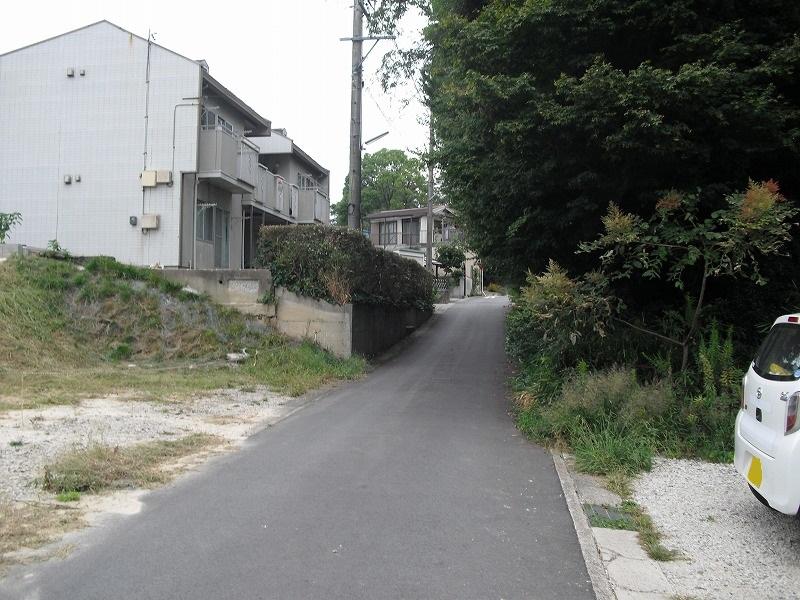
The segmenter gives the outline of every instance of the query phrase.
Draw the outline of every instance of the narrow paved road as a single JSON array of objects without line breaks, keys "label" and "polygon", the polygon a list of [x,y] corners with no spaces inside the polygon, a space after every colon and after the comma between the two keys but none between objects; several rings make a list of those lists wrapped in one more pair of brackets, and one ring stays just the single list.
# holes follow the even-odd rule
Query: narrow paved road
[{"label": "narrow paved road", "polygon": [[22,588],[0,590],[16,598],[57,599],[260,599],[503,598],[580,599],[593,597],[575,533],[549,454],[518,436],[507,412],[503,342],[504,299],[478,299],[455,303],[401,353],[360,382],[344,386],[254,438],[239,452],[216,459],[199,474],[148,496],[143,511],[107,527],[104,534],[66,560],[35,569]]}]

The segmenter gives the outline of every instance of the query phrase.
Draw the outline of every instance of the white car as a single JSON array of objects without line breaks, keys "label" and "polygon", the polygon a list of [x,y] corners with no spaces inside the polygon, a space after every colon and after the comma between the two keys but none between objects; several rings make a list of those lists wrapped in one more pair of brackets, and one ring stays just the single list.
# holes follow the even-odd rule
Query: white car
[{"label": "white car", "polygon": [[766,505],[787,515],[797,515],[800,508],[800,425],[798,419],[798,404],[800,400],[800,313],[779,317],[774,323],[743,379],[743,391],[742,404],[736,420],[735,433],[735,468],[746,479],[755,496]]}]

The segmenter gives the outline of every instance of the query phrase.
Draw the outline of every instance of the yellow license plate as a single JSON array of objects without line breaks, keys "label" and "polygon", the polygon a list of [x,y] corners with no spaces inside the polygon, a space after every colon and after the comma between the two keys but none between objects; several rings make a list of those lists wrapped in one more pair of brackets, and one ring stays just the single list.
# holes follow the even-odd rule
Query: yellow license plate
[{"label": "yellow license plate", "polygon": [[761,486],[763,478],[762,467],[761,460],[757,457],[752,457],[749,468],[747,474],[747,478],[749,482],[757,488]]}]

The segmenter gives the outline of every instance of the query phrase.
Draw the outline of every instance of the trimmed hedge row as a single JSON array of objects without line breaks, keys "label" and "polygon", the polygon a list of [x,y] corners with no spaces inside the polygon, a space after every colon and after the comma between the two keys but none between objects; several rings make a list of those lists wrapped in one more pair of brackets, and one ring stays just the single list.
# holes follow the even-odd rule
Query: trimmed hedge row
[{"label": "trimmed hedge row", "polygon": [[325,300],[338,304],[352,303],[432,310],[433,292],[433,276],[417,262],[372,246],[369,240],[357,232],[342,228],[317,225],[296,226],[265,226],[260,230],[257,265],[270,269],[274,285],[281,286],[301,295]]}]

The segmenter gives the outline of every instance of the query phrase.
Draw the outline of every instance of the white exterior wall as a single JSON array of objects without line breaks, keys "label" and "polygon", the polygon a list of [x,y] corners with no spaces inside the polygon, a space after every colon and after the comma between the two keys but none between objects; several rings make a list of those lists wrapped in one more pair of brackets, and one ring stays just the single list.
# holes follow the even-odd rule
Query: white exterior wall
[{"label": "white exterior wall", "polygon": [[[79,30],[0,57],[0,101],[5,117],[0,139],[0,212],[22,212],[23,223],[12,232],[10,241],[43,248],[52,238],[76,255],[107,254],[127,263],[177,265],[179,258],[181,171],[197,171],[198,108],[178,107],[173,185],[142,190],[139,174],[143,169],[145,125],[147,42],[103,21]],[[153,44],[151,51],[147,169],[172,169],[173,108],[187,97],[196,97],[200,89],[200,66]],[[145,213],[160,214],[160,229],[147,233],[129,224],[129,217]],[[80,175],[81,181],[65,185],[64,175]],[[67,77],[67,68],[75,68],[75,77]]]}]

